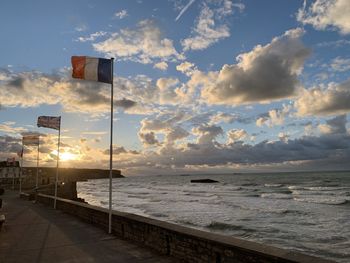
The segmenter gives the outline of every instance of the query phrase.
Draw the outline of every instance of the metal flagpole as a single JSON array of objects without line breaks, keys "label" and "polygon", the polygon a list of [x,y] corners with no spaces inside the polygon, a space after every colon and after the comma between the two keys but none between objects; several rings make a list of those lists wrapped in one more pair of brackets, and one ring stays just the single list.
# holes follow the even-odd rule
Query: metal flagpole
[{"label": "metal flagpole", "polygon": [[37,158],[37,163],[36,178],[36,192],[38,188],[39,170],[39,149],[40,141],[40,137],[39,135],[38,143]]},{"label": "metal flagpole", "polygon": [[57,157],[56,173],[55,186],[55,192],[54,205],[54,209],[56,209],[57,192],[58,177],[59,161],[59,157],[60,141],[60,132],[61,126],[61,122],[60,120],[58,135],[58,140]]},{"label": "metal flagpole", "polygon": [[22,187],[21,183],[23,170],[23,155],[24,151],[23,146],[23,138],[22,140],[22,144],[21,159],[20,166],[19,181],[19,193],[21,194]]},{"label": "metal flagpole", "polygon": [[111,105],[111,111],[110,130],[110,163],[109,182],[109,224],[108,233],[111,234],[112,232],[112,173],[113,165],[112,167],[113,157],[113,94],[113,87],[114,89],[113,82],[113,70],[114,58],[111,58]]},{"label": "metal flagpole", "polygon": [[13,180],[12,185],[12,189],[15,190],[15,161],[13,164],[12,170]]}]

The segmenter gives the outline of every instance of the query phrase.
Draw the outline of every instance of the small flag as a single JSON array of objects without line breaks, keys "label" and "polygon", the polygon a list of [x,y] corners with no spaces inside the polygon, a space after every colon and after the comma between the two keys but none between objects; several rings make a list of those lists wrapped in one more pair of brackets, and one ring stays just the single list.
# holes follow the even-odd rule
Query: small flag
[{"label": "small flag", "polygon": [[23,145],[39,145],[39,135],[26,135],[25,137],[24,135],[22,141]]},{"label": "small flag", "polygon": [[21,158],[23,157],[23,147],[20,152],[19,150],[17,153],[17,156]]},{"label": "small flag", "polygon": [[112,60],[108,59],[83,56],[71,56],[72,69],[73,67],[72,77],[82,79],[95,81],[107,83],[112,84]]},{"label": "small flag", "polygon": [[37,125],[38,127],[42,127],[54,129],[58,130],[60,129],[61,117],[45,116],[39,116],[37,121]]}]

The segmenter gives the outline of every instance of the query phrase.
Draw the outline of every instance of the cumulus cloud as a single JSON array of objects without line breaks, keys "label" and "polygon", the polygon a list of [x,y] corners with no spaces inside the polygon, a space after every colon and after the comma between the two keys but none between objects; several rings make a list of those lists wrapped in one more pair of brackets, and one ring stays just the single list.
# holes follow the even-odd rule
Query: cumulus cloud
[{"label": "cumulus cloud", "polygon": [[108,111],[109,92],[109,88],[102,84],[95,82],[84,81],[84,82],[73,80],[65,75],[49,74],[45,74],[38,72],[23,72],[19,73],[9,73],[9,80],[0,82],[0,100],[5,106],[12,107],[16,106],[25,107],[34,107],[45,104],[50,105],[61,104],[66,111],[87,112],[93,112],[98,113]]},{"label": "cumulus cloud", "polygon": [[315,29],[320,30],[330,29],[335,30],[339,30],[343,34],[350,34],[350,22],[348,17],[350,12],[350,6],[348,0],[315,0],[307,9],[305,0],[303,7],[298,11],[297,16],[298,21],[304,24],[308,24],[312,25]]},{"label": "cumulus cloud", "polygon": [[[110,108],[110,86],[96,82],[75,80],[70,77],[68,72],[65,70],[58,74],[46,74],[32,71],[16,73],[6,72],[6,79],[0,81],[0,100],[3,107],[36,107],[42,105],[61,105],[66,112],[80,112],[98,116],[109,112]],[[132,78],[114,77],[115,87],[118,92],[115,97],[115,106],[124,108],[127,113],[134,114],[147,114],[154,113],[158,109],[152,105],[159,104],[176,104],[186,101],[186,87],[169,85],[166,85],[158,87],[151,79],[145,76],[138,75]]]},{"label": "cumulus cloud", "polygon": [[310,50],[303,45],[301,38],[304,32],[301,28],[290,30],[283,35],[275,38],[268,44],[264,46],[257,46],[250,52],[241,54],[237,58],[239,64],[229,65],[224,65],[219,72],[209,72],[205,77],[203,73],[198,73],[193,74],[188,84],[192,85],[202,86],[201,96],[207,103],[214,104],[223,104],[236,105],[257,102],[269,102],[274,100],[278,100],[294,96],[299,86],[298,76],[302,71],[305,60],[310,55]]},{"label": "cumulus cloud", "polygon": [[344,115],[340,115],[326,121],[326,124],[321,124],[317,127],[320,129],[321,133],[328,134],[339,134],[343,133],[343,134],[347,132],[346,127],[347,121],[345,113]]},{"label": "cumulus cloud", "polygon": [[160,144],[156,137],[156,135],[153,131],[151,132],[139,132],[138,135],[140,139],[143,144],[143,145],[147,146],[154,145],[158,145]]},{"label": "cumulus cloud", "polygon": [[318,88],[313,88],[309,90],[303,90],[298,98],[295,103],[295,107],[299,116],[318,115],[320,116],[325,115],[336,115],[346,113],[350,111],[350,79],[345,82],[340,84],[330,83],[326,89]]},{"label": "cumulus cloud", "polygon": [[343,169],[349,168],[350,148],[350,138],[349,134],[326,134],[319,137],[311,136],[307,136],[297,139],[289,139],[287,134],[280,134],[279,140],[275,141],[265,141],[255,144],[248,144],[241,141],[236,141],[235,143],[223,144],[218,143],[215,139],[221,132],[220,127],[207,127],[195,130],[197,141],[185,144],[163,147],[158,151],[149,151],[139,155],[137,158],[133,158],[133,163],[118,163],[123,167],[130,170],[138,170],[143,173],[146,171],[159,171],[163,169],[168,172],[174,166],[188,171],[199,170],[202,166],[206,169],[210,167],[218,169],[235,166],[238,167],[251,168],[263,166],[271,169],[287,167],[299,169],[304,166],[311,167],[319,167],[323,163],[327,164],[328,169],[332,168]]},{"label": "cumulus cloud", "polygon": [[190,135],[190,133],[186,131],[186,130],[179,126],[177,126],[168,128],[167,129],[165,133],[166,135],[165,140],[166,144],[172,144],[178,140],[184,139],[185,138]]},{"label": "cumulus cloud", "polygon": [[290,136],[286,133],[284,132],[280,132],[278,135],[278,136],[281,141],[288,142]]},{"label": "cumulus cloud", "polygon": [[191,76],[195,70],[197,70],[198,69],[194,66],[196,65],[190,62],[186,61],[176,66],[176,70],[181,72],[188,76]]},{"label": "cumulus cloud", "polygon": [[237,141],[241,141],[247,137],[248,135],[248,134],[245,130],[241,129],[232,129],[227,132],[228,139],[228,143],[233,143]]},{"label": "cumulus cloud", "polygon": [[259,128],[260,127],[264,125],[267,125],[268,127],[279,126],[284,124],[285,118],[288,115],[292,108],[290,105],[284,105],[283,103],[283,108],[281,109],[274,109],[270,110],[267,114],[264,114],[256,120],[256,124]]},{"label": "cumulus cloud", "polygon": [[197,136],[197,144],[204,145],[211,145],[218,136],[223,134],[224,133],[222,128],[220,126],[212,125],[207,125],[203,124],[203,125],[196,127],[192,129],[192,133]]},{"label": "cumulus cloud", "polygon": [[128,16],[127,10],[122,10],[118,12],[116,12],[114,16],[120,19],[122,19]]},{"label": "cumulus cloud", "polygon": [[181,98],[181,91],[179,87],[179,80],[175,78],[161,78],[157,80],[156,85],[158,87],[159,91],[159,102],[162,104],[177,104],[183,102]]},{"label": "cumulus cloud", "polygon": [[111,36],[102,42],[94,43],[93,46],[95,50],[104,54],[110,57],[116,57],[123,60],[129,60],[146,64],[152,63],[159,58],[163,61],[176,61],[184,59],[184,56],[178,53],[175,48],[172,40],[163,37],[160,29],[153,20],[143,20],[138,23],[135,29],[123,29],[119,32],[111,34]]},{"label": "cumulus cloud", "polygon": [[154,64],[154,68],[155,68],[159,69],[163,71],[167,70],[168,66],[169,65],[165,62],[164,61]]}]

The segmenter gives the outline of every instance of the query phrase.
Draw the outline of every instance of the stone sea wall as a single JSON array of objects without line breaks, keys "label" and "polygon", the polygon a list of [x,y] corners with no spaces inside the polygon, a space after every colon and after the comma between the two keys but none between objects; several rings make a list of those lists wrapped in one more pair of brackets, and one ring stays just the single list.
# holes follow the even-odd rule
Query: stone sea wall
[{"label": "stone sea wall", "polygon": [[[274,262],[292,262],[321,263],[332,262],[327,260],[314,257],[245,240],[235,238],[202,231],[132,214],[113,211],[112,218],[112,230],[114,235],[129,241],[136,242],[162,253],[176,258],[183,262],[213,262],[217,263],[230,262],[236,262],[240,263],[251,262],[261,263]],[[57,198],[57,209],[72,215],[76,216],[85,221],[108,230],[108,210],[83,203],[60,198]],[[37,197],[38,202],[46,205],[53,206],[53,197],[48,195],[38,194]]]}]

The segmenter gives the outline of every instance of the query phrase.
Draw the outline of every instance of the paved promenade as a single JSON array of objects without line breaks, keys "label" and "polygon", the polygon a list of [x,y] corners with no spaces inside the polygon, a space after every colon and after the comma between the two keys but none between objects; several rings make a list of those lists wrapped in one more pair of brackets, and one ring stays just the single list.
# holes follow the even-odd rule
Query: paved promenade
[{"label": "paved promenade", "polygon": [[89,224],[83,222],[71,216],[51,208],[20,199],[18,194],[7,190],[3,196],[0,196],[3,200],[3,208],[0,210],[0,214],[5,214],[6,220],[0,233],[0,263],[19,262],[19,263],[42,262],[47,262],[51,263],[58,262],[101,262],[154,263],[158,262],[171,263],[178,262],[172,258],[160,255],[153,251],[117,238],[109,235],[104,231]]}]

